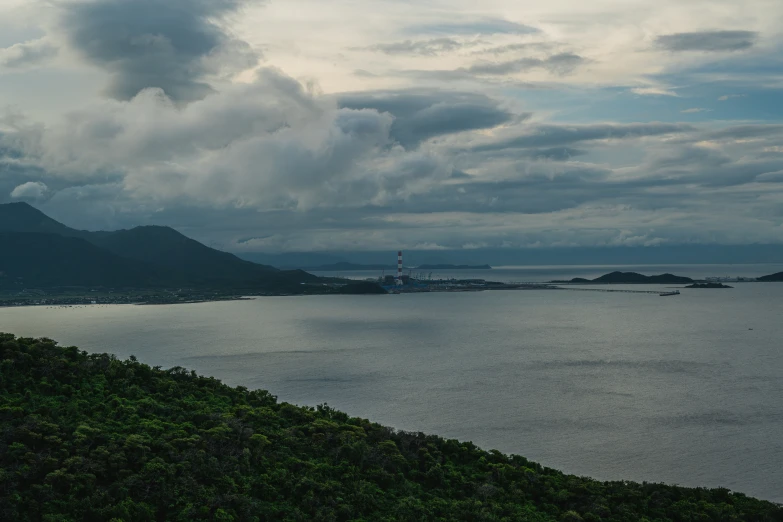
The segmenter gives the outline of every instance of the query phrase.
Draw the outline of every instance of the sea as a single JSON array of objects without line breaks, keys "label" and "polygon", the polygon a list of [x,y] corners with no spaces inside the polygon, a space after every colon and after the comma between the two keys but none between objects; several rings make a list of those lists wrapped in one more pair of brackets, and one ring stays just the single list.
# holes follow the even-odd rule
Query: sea
[{"label": "sea", "polygon": [[[49,337],[91,352],[109,352],[123,358],[133,355],[152,366],[182,366],[220,379],[227,384],[266,389],[283,401],[312,406],[324,403],[353,415],[403,430],[420,431],[472,442],[484,448],[523,455],[548,467],[596,479],[659,482],[689,486],[722,487],[772,501],[783,501],[783,283],[731,283],[732,289],[681,289],[681,295],[663,298],[656,294],[549,290],[523,290],[359,296],[262,297],[251,300],[156,306],[112,305],[0,308],[0,330],[22,336]],[[475,271],[441,271],[441,276],[518,282],[598,276],[614,270],[655,274],[667,272],[697,278],[712,276],[751,277],[782,271],[781,265],[622,266],[514,267]],[[662,292],[678,285],[643,286]],[[599,288],[640,289],[636,286],[610,285]],[[380,274],[340,274],[360,279]]]}]

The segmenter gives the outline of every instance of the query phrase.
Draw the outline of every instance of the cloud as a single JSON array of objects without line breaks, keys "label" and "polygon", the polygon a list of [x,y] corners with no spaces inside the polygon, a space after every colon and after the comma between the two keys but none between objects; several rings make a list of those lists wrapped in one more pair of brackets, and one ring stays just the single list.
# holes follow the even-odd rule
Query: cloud
[{"label": "cloud", "polygon": [[471,150],[478,152],[484,152],[518,148],[560,147],[582,142],[601,140],[624,140],[681,133],[693,129],[687,125],[663,123],[639,123],[635,124],[593,124],[564,126],[566,125],[538,125],[530,127],[525,134],[473,146]]},{"label": "cloud", "polygon": [[449,22],[415,25],[407,28],[406,32],[417,34],[467,35],[490,35],[497,34],[516,35],[533,34],[539,32],[537,28],[530,26],[517,23],[502,19],[486,18],[468,22]]},{"label": "cloud", "polygon": [[678,97],[678,94],[672,90],[664,87],[637,87],[630,90],[635,94],[646,96],[665,96]]},{"label": "cloud", "polygon": [[14,188],[10,195],[11,198],[16,199],[26,199],[35,200],[40,199],[47,193],[48,189],[47,185],[41,182],[27,182]]},{"label": "cloud", "polygon": [[706,112],[711,112],[712,110],[713,109],[701,108],[691,108],[683,110],[679,111],[682,113],[688,114]]},{"label": "cloud", "polygon": [[719,101],[728,101],[726,100],[737,98],[744,97],[747,95],[741,94],[732,94],[728,95],[723,95],[716,99]]},{"label": "cloud", "polygon": [[117,99],[129,100],[143,89],[153,87],[160,88],[173,100],[187,102],[203,98],[212,90],[207,80],[212,75],[239,71],[257,63],[258,55],[246,44],[231,37],[218,22],[223,17],[232,13],[243,4],[243,0],[93,0],[64,4],[59,29],[64,32],[70,45],[89,62],[109,72],[113,76],[106,93]]},{"label": "cloud", "polygon": [[498,55],[512,52],[532,50],[546,50],[556,46],[556,45],[550,42],[529,42],[527,43],[515,43],[492,47],[475,51],[474,54],[491,54]]},{"label": "cloud", "polygon": [[6,48],[0,48],[0,68],[9,68],[9,69],[30,67],[43,64],[58,54],[58,48],[52,44],[45,38],[44,38],[16,44]]},{"label": "cloud", "polygon": [[557,74],[566,74],[571,72],[577,67],[585,62],[584,58],[578,55],[571,53],[560,53],[543,59],[535,58],[523,58],[501,62],[491,62],[479,63],[462,70],[472,74],[485,75],[506,75],[538,68],[542,68]]},{"label": "cloud", "polygon": [[759,33],[748,31],[706,31],[704,32],[696,32],[678,33],[658,36],[655,42],[658,47],[674,52],[691,51],[721,52],[746,50],[754,46]]},{"label": "cloud", "polygon": [[[61,124],[45,128],[33,126],[19,130],[14,138],[29,163],[45,170],[49,176],[81,185],[95,185],[102,181],[122,186],[125,196],[156,205],[193,203],[206,206],[301,210],[319,207],[361,206],[401,200],[452,174],[447,160],[425,152],[407,152],[392,139],[393,115],[375,109],[338,107],[331,99],[315,96],[294,80],[273,69],[263,69],[254,83],[240,84],[180,108],[158,89],[148,89],[126,102],[108,100],[72,114]],[[451,131],[452,125],[465,125],[434,105],[421,107],[432,112],[435,121],[412,125],[409,130],[426,136]],[[461,114],[458,102],[454,110],[469,122],[472,118],[469,105]]]},{"label": "cloud", "polygon": [[[763,19],[746,28],[764,33],[764,47],[752,53],[699,54],[644,52],[644,28],[660,27],[655,14],[623,3],[608,20],[593,3],[578,13],[578,28],[554,5],[542,4],[528,13],[531,23],[545,23],[546,32],[502,19],[500,12],[484,18],[458,2],[445,11],[423,4],[390,7],[391,3],[314,2],[306,17],[292,16],[290,9],[257,9],[238,0],[70,0],[53,3],[51,18],[40,23],[48,40],[61,47],[56,68],[25,75],[6,73],[0,86],[0,98],[17,104],[39,122],[0,120],[0,202],[28,183],[46,185],[37,204],[55,217],[80,228],[113,228],[166,223],[214,246],[229,248],[244,237],[244,250],[361,250],[433,246],[444,248],[727,242],[780,241],[783,189],[780,118],[774,104],[780,93],[778,36]],[[672,4],[670,14],[684,21],[674,31],[693,31],[725,23],[713,12],[693,26],[687,7]],[[690,116],[728,93],[748,94],[746,103],[721,105],[721,122]],[[663,36],[658,48],[728,49],[743,43],[695,43],[679,34]],[[5,46],[42,36],[38,31],[19,35],[0,31]],[[270,62],[286,69],[264,68],[254,77],[261,47]],[[331,19],[315,36],[312,19]],[[110,99],[91,95],[106,84]],[[84,63],[96,69],[85,76]]]},{"label": "cloud", "polygon": [[398,42],[383,44],[377,44],[366,48],[369,50],[376,51],[391,55],[416,55],[433,56],[457,50],[467,46],[476,45],[472,42],[461,42],[452,38],[433,38],[435,39],[413,41],[409,40]]},{"label": "cloud", "polygon": [[342,107],[357,109],[372,109],[393,115],[395,119],[391,129],[391,136],[398,142],[407,148],[414,148],[424,141],[431,138],[465,131],[492,128],[512,121],[515,115],[500,105],[498,101],[480,94],[440,91],[389,91],[346,94],[339,97],[339,102]]}]

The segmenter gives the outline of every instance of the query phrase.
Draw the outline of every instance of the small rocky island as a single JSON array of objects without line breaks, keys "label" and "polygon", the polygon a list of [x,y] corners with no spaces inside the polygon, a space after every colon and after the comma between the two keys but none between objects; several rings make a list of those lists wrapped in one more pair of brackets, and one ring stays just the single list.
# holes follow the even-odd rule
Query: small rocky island
[{"label": "small rocky island", "polygon": [[723,283],[708,282],[710,283],[695,283],[687,286],[684,288],[697,289],[712,289],[729,288],[733,288],[732,286],[721,284]]}]

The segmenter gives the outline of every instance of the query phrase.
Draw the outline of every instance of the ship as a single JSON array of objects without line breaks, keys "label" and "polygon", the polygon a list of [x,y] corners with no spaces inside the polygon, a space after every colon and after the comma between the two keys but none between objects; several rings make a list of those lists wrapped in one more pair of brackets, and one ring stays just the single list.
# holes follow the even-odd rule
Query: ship
[{"label": "ship", "polygon": [[680,294],[679,290],[674,290],[676,291],[666,292],[660,293],[659,296],[669,296],[680,295]]}]

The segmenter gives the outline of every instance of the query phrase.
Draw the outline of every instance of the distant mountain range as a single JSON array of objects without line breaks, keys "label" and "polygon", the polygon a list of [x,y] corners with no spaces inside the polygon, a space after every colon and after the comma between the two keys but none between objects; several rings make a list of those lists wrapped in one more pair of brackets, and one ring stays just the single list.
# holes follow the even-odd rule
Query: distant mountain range
[{"label": "distant mountain range", "polygon": [[[337,262],[318,266],[304,267],[303,269],[310,272],[341,271],[375,271],[382,270],[397,271],[397,265],[375,264],[361,264],[346,262]],[[490,269],[493,267],[487,265],[464,265],[440,264],[426,265],[427,264],[414,267],[405,267],[405,270],[467,270]]]},{"label": "distant mountain range", "polygon": [[299,284],[318,282],[317,277],[300,270],[286,271],[240,259],[232,254],[215,250],[185,236],[170,227],[145,226],[111,232],[92,232],[73,229],[52,219],[26,203],[0,204],[0,288],[87,286],[152,288],[159,287],[179,287],[241,289],[252,291],[297,289]]},{"label": "distant mountain range", "polygon": [[481,265],[465,265],[443,264],[423,264],[416,267],[416,269],[421,270],[489,270],[493,268],[487,264]]},{"label": "distant mountain range", "polygon": [[[405,266],[419,266],[425,264],[479,265],[487,263],[494,267],[505,266],[601,265],[606,266],[632,266],[674,264],[783,264],[783,244],[714,245],[666,245],[643,247],[620,246],[574,247],[496,248],[432,250],[407,249],[403,251]],[[375,265],[395,265],[397,246],[391,244],[389,249],[380,251],[335,251],[272,253],[250,252],[235,252],[239,257],[258,263],[270,265],[280,268],[309,268],[341,262]]]}]

